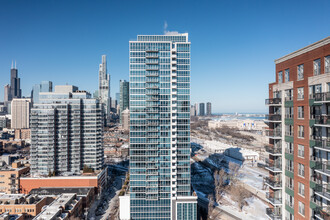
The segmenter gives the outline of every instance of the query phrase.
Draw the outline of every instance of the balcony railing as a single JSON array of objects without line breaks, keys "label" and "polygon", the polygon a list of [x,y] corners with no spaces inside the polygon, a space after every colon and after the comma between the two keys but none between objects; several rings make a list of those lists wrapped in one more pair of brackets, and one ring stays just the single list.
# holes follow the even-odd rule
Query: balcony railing
[{"label": "balcony railing", "polygon": [[282,165],[280,161],[276,161],[277,160],[273,161],[266,161],[266,169],[268,169],[274,172],[281,172],[282,170]]},{"label": "balcony railing", "polygon": [[266,183],[272,187],[273,188],[277,188],[282,186],[282,181],[277,179],[273,177],[266,177],[265,179]]},{"label": "balcony railing", "polygon": [[326,139],[320,140],[316,140],[315,143],[315,147],[322,148],[328,150],[330,150],[330,138]]},{"label": "balcony railing", "polygon": [[330,175],[330,161],[323,162],[318,159],[314,158],[318,161],[316,161],[316,165],[314,169],[317,171],[322,172],[328,175]]},{"label": "balcony railing", "polygon": [[266,213],[270,219],[275,220],[281,220],[282,218],[281,209],[273,208],[266,208]]},{"label": "balcony railing", "polygon": [[313,94],[315,102],[316,101],[321,101],[319,102],[326,101],[330,101],[330,92],[326,92],[322,93],[317,93]]},{"label": "balcony railing", "polygon": [[281,121],[281,115],[279,114],[267,114],[265,117],[266,120],[273,121]]},{"label": "balcony railing", "polygon": [[282,137],[282,130],[280,129],[269,129],[265,131],[266,135],[266,136],[271,137],[278,137],[278,138]]},{"label": "balcony railing", "polygon": [[315,124],[326,125],[330,125],[330,115],[315,115],[314,114],[313,119],[315,119]]},{"label": "balcony railing", "polygon": [[282,104],[281,99],[282,98],[275,98],[271,99],[266,99],[265,102],[266,105],[277,105]]},{"label": "balcony railing", "polygon": [[277,197],[272,193],[267,192],[266,194],[266,198],[273,204],[278,205],[282,204],[282,199],[281,197]]},{"label": "balcony railing", "polygon": [[329,201],[330,199],[330,184],[316,184],[315,188],[314,189],[315,192],[322,195],[324,197],[328,198]]},{"label": "balcony railing", "polygon": [[278,146],[269,145],[265,146],[266,151],[272,154],[281,154],[282,152],[282,148],[279,146]]},{"label": "balcony railing", "polygon": [[316,216],[320,217],[320,219],[329,220],[330,218],[330,206],[328,205],[329,206],[318,207],[316,208],[315,213]]}]

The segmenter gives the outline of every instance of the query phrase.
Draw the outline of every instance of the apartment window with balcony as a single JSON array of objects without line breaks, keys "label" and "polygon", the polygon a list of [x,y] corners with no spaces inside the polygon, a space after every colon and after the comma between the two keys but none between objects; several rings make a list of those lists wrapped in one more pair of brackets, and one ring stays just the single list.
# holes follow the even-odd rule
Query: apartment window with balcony
[{"label": "apartment window with balcony", "polygon": [[325,59],[325,73],[330,73],[330,55],[328,56],[326,56]]},{"label": "apartment window with balcony", "polygon": [[313,66],[314,66],[313,71],[315,76],[318,75],[320,75],[321,65],[321,60],[320,59],[316,59],[315,61],[314,59]]},{"label": "apartment window with balcony", "polygon": [[286,163],[285,164],[286,170],[291,171],[289,172],[294,172],[294,168],[293,161],[288,159],[285,159]]},{"label": "apartment window with balcony", "polygon": [[285,90],[285,99],[286,101],[290,101],[293,100],[293,90],[292,89],[289,89]]},{"label": "apartment window with balcony", "polygon": [[298,127],[298,137],[300,138],[304,138],[304,126],[300,125]]},{"label": "apartment window with balcony", "polygon": [[298,65],[297,70],[297,79],[299,80],[303,80],[304,78],[304,64],[300,64],[302,65]]},{"label": "apartment window with balcony", "polygon": [[305,215],[305,204],[299,201],[298,204],[298,210],[299,214],[303,215],[304,217]]},{"label": "apartment window with balcony", "polygon": [[304,98],[304,87],[301,87],[297,89],[297,99],[299,100],[303,100]]},{"label": "apartment window with balcony", "polygon": [[305,168],[303,164],[298,163],[298,175],[302,177],[305,177]]},{"label": "apartment window with balcony", "polygon": [[293,130],[294,132],[293,125],[285,125],[285,135],[288,136],[293,136]]},{"label": "apartment window with balcony", "polygon": [[304,146],[302,145],[298,145],[298,157],[304,158],[305,153],[304,149]]},{"label": "apartment window with balcony", "polygon": [[279,83],[283,83],[283,73],[281,70],[278,74],[278,81]]},{"label": "apartment window with balcony", "polygon": [[313,85],[309,86],[309,96],[312,100],[313,99],[315,98],[315,94],[320,93],[322,93],[322,85],[320,84],[316,84],[318,85]]},{"label": "apartment window with balcony", "polygon": [[305,185],[299,182],[298,183],[298,192],[301,196],[305,196]]},{"label": "apartment window with balcony", "polygon": [[286,180],[286,187],[287,187],[293,190],[294,188],[294,180],[291,178],[287,176],[285,176]]},{"label": "apartment window with balcony", "polygon": [[288,194],[286,192],[285,195],[286,199],[285,197],[286,201],[285,199],[286,206],[287,205],[293,208],[294,206],[294,198]]},{"label": "apartment window with balcony", "polygon": [[293,143],[287,142],[286,143],[286,147],[285,152],[289,154],[293,154],[294,152]]},{"label": "apartment window with balcony", "polygon": [[298,106],[298,119],[304,119],[304,106]]},{"label": "apartment window with balcony", "polygon": [[287,69],[285,71],[285,82],[289,82],[290,78],[290,71],[291,70]]}]

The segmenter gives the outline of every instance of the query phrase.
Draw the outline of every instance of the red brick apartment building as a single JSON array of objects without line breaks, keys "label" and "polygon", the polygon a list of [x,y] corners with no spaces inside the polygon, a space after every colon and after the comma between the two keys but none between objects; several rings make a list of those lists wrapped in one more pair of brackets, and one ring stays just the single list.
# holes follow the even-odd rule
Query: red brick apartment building
[{"label": "red brick apartment building", "polygon": [[265,101],[269,108],[269,115],[267,115],[269,144],[265,150],[270,153],[266,168],[269,172],[269,177],[265,180],[270,189],[267,198],[269,205],[267,216],[271,219],[284,219],[288,220],[309,219],[330,219],[330,36],[322,40],[275,60],[276,68],[276,82],[269,84],[269,98]]}]

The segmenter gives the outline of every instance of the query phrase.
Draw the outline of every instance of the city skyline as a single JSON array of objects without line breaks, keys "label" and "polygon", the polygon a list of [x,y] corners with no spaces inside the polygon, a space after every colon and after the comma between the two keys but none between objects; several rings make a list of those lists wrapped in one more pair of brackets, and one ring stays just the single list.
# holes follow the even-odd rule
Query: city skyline
[{"label": "city skyline", "polygon": [[[330,5],[328,1],[321,1],[317,4],[301,0],[298,5],[293,2],[276,1],[259,4],[255,1],[248,2],[213,2],[209,4],[199,5],[196,1],[189,4],[178,2],[178,6],[185,6],[186,10],[179,13],[180,19],[172,19],[169,13],[177,14],[179,9],[165,9],[161,12],[152,10],[152,6],[135,3],[123,4],[117,2],[81,3],[78,10],[74,1],[70,3],[58,1],[57,4],[42,2],[33,5],[22,1],[14,2],[1,2],[0,13],[0,28],[4,34],[1,38],[3,51],[0,55],[0,71],[1,79],[0,100],[3,100],[4,93],[3,88],[9,81],[10,64],[13,59],[17,61],[23,96],[29,96],[33,85],[43,80],[53,81],[54,85],[73,84],[92,92],[98,89],[98,71],[99,57],[105,53],[109,58],[109,72],[112,77],[112,98],[119,89],[119,79],[128,79],[128,40],[141,33],[162,34],[166,31],[173,30],[190,33],[190,40],[194,43],[192,60],[193,60],[191,89],[192,103],[211,101],[214,113],[232,112],[263,113],[268,112],[263,103],[267,92],[266,82],[275,81],[273,60],[297,49],[328,36],[330,32],[324,28],[330,17],[326,10]],[[141,10],[160,14],[155,19],[143,20]],[[204,16],[199,20],[193,16],[198,10]],[[298,16],[289,12],[293,10],[310,16]],[[14,11],[17,16],[7,19],[8,15]],[[306,23],[310,24],[308,29],[303,27]],[[227,10],[235,6],[235,11]],[[159,3],[162,8],[166,3]],[[118,23],[118,16],[123,19]],[[239,58],[240,65],[235,64]],[[132,16],[135,21],[130,23]],[[100,13],[90,13],[95,10]],[[249,10],[244,9],[249,5]],[[314,10],[310,11],[311,6]]]}]

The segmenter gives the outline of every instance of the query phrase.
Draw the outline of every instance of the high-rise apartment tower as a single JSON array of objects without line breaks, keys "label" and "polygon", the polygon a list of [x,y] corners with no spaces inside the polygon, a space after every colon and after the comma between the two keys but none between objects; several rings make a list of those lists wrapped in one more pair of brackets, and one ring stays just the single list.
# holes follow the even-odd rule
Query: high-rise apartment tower
[{"label": "high-rise apartment tower", "polygon": [[122,112],[127,109],[129,108],[129,82],[128,82],[125,80],[120,80],[120,103],[119,101],[120,109],[120,113],[119,111],[120,117],[120,123],[122,123]]},{"label": "high-rise apartment tower", "polygon": [[201,116],[205,116],[205,103],[200,103],[199,106],[199,115]]},{"label": "high-rise apartment tower", "polygon": [[47,175],[55,171],[56,174],[75,173],[79,173],[85,166],[97,170],[101,170],[104,162],[103,143],[103,109],[98,99],[92,99],[90,94],[85,91],[79,91],[77,87],[69,85],[63,86],[55,86],[55,92],[43,92],[39,93],[39,103],[35,104],[31,111],[31,121],[30,125],[31,131],[31,148],[30,152],[31,162],[31,171],[32,175]]},{"label": "high-rise apartment tower", "polygon": [[197,219],[197,197],[192,195],[190,165],[190,43],[188,39],[188,34],[172,34],[170,35],[139,35],[136,41],[130,41],[130,171],[130,219],[175,219],[179,220],[188,219]]},{"label": "high-rise apartment tower", "polygon": [[210,102],[207,102],[206,110],[206,114],[209,116],[213,115],[212,114],[212,106]]},{"label": "high-rise apartment tower", "polygon": [[104,110],[106,119],[108,119],[110,115],[111,104],[110,97],[110,76],[107,72],[107,66],[106,55],[102,55],[102,62],[99,66],[99,88],[98,92],[99,98],[104,107]]},{"label": "high-rise apartment tower", "polygon": [[269,125],[267,132],[269,143],[265,150],[270,154],[265,168],[269,171],[269,177],[265,180],[270,189],[267,197],[269,204],[267,215],[272,219],[329,219],[330,191],[330,88],[330,36],[322,40],[275,60],[276,68],[276,82],[269,84],[269,98],[265,101],[269,108],[269,114],[267,118]]}]

